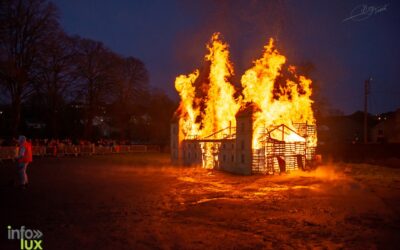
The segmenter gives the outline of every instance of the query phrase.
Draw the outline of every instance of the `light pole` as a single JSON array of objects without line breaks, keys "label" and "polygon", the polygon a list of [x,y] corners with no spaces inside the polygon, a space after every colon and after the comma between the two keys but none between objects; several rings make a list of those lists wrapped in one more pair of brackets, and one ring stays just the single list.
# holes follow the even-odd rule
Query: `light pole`
[{"label": "light pole", "polygon": [[372,80],[372,76],[371,78],[370,76],[368,80],[365,80],[364,87],[364,144],[367,144],[368,142],[368,96],[370,92],[370,84]]}]

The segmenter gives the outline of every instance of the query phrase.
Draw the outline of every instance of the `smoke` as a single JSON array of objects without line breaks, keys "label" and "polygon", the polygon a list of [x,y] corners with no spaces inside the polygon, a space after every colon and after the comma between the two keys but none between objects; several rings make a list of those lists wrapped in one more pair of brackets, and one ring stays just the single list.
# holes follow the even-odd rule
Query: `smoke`
[{"label": "smoke", "polygon": [[[217,31],[221,32],[223,40],[230,45],[231,58],[236,72],[231,81],[236,85],[240,85],[240,79],[244,72],[252,66],[252,62],[261,56],[263,47],[271,37],[275,39],[277,49],[288,58],[288,64],[297,65],[315,65],[314,69],[311,74],[305,73],[305,75],[313,80],[313,86],[322,86],[313,90],[314,106],[321,110],[329,109],[332,93],[346,93],[347,91],[338,91],[337,87],[343,80],[343,75],[347,71],[338,61],[338,53],[332,53],[332,49],[339,47],[343,39],[336,37],[330,30],[337,29],[334,14],[341,11],[335,4],[309,3],[298,3],[281,0],[272,1],[262,0],[233,1],[223,0],[187,1],[182,0],[177,3],[183,12],[190,15],[196,22],[188,24],[186,28],[176,35],[174,46],[174,55],[173,62],[179,70],[176,74],[186,74],[202,66],[203,57],[206,53],[205,44],[213,33]],[[333,13],[329,12],[333,7]]]},{"label": "smoke", "polygon": [[312,171],[307,172],[301,171],[297,171],[293,172],[288,175],[288,178],[299,177],[311,177],[327,181],[331,181],[342,180],[348,179],[348,177],[342,172],[338,170],[335,166],[331,164],[330,164],[320,166],[319,167]]},{"label": "smoke", "polygon": [[194,25],[183,31],[176,37],[175,50],[175,59],[181,68],[188,71],[178,73],[187,73],[192,69],[200,67],[205,51],[205,44],[214,32],[221,32],[223,38],[230,46],[231,54],[237,78],[233,80],[236,82],[240,81],[240,77],[244,71],[251,66],[252,61],[259,57],[262,53],[263,47],[271,36],[278,40],[278,47],[281,40],[280,38],[285,28],[285,24],[291,20],[288,17],[284,1],[268,1],[258,0],[248,1],[206,0],[204,1],[181,1],[180,6],[184,12],[188,12],[193,13],[197,21]]}]

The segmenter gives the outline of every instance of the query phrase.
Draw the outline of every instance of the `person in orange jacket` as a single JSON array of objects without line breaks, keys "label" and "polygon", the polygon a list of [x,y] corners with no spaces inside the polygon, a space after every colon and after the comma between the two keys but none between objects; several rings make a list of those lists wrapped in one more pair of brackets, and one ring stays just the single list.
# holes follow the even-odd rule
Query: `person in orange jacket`
[{"label": "person in orange jacket", "polygon": [[17,169],[18,170],[19,182],[20,187],[24,188],[27,186],[28,182],[28,177],[26,171],[27,171],[27,167],[30,162],[32,162],[32,147],[30,143],[27,140],[25,136],[21,135],[18,140],[18,146],[19,144],[17,160],[18,164]]}]

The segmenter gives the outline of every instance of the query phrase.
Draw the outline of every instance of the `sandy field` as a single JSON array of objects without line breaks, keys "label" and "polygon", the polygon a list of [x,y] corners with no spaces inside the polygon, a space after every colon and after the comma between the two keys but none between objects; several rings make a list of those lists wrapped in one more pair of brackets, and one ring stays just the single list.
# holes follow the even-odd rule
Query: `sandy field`
[{"label": "sandy field", "polygon": [[0,224],[1,230],[0,249],[19,249],[19,241],[7,240],[7,225],[18,228],[24,225],[28,228],[40,230],[43,234],[43,249],[260,249],[400,249],[400,169],[364,164],[328,164],[320,167],[314,172],[302,172],[279,176],[240,176],[193,167],[175,167],[170,165],[169,154],[146,153],[141,154],[102,156],[79,158],[51,158],[37,159],[29,168],[30,187],[25,191],[11,186],[15,171],[13,162],[0,162]]}]

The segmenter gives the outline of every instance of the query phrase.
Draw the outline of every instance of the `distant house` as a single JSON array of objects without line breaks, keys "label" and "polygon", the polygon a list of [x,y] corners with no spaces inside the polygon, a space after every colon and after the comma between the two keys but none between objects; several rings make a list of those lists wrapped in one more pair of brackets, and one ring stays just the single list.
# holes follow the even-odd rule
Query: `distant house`
[{"label": "distant house", "polygon": [[372,142],[379,143],[387,142],[388,143],[400,143],[400,109],[398,109],[393,113],[386,116],[380,117],[380,122],[373,128],[371,132]]},{"label": "distant house", "polygon": [[358,143],[362,141],[363,121],[363,112],[358,111],[350,115],[344,115],[323,117],[319,120],[318,139],[318,143],[321,144],[350,143]]}]

